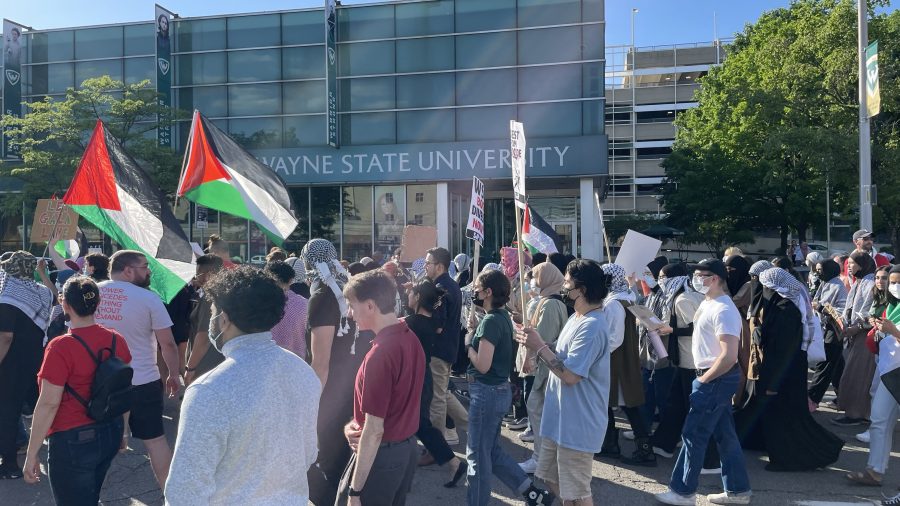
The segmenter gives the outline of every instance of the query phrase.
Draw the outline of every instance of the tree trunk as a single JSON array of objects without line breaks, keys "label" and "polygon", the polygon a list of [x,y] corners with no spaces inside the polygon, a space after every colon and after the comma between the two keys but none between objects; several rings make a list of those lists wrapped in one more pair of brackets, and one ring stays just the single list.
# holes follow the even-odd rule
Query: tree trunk
[{"label": "tree trunk", "polygon": [[779,256],[786,254],[786,250],[788,245],[788,240],[787,240],[789,229],[788,225],[782,224],[780,227],[780,249],[778,253]]},{"label": "tree trunk", "polygon": [[892,254],[896,256],[900,256],[900,224],[891,227],[891,236]]},{"label": "tree trunk", "polygon": [[798,244],[807,241],[806,235],[808,228],[808,224],[804,224],[800,224],[795,226],[797,231],[798,239]]}]

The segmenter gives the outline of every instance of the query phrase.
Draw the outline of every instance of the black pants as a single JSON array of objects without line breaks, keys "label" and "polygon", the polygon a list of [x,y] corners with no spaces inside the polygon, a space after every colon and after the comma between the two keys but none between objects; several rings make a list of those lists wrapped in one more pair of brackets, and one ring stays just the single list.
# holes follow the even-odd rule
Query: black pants
[{"label": "black pants", "polygon": [[48,475],[55,502],[60,506],[97,506],[100,492],[108,470],[119,448],[123,432],[123,420],[120,416],[115,421],[90,425],[55,433],[49,437],[48,454]]},{"label": "black pants", "polygon": [[41,342],[37,340],[27,340],[14,337],[8,353],[0,365],[0,459],[2,463],[1,468],[20,470],[17,459],[17,439],[20,416],[24,404],[29,401],[29,396],[33,391],[32,387],[36,384],[36,376],[40,365],[42,354]]},{"label": "black pants", "polygon": [[[417,465],[416,458],[416,445],[412,437],[403,441],[391,443],[383,443],[378,450],[367,480],[362,490],[361,503],[366,506],[403,506],[406,502],[406,498],[411,486]],[[353,455],[342,476],[338,494],[334,506],[345,506],[348,501],[348,491],[356,465],[357,453]]]},{"label": "black pants", "polygon": [[[678,367],[672,380],[667,409],[651,439],[651,445],[670,453],[675,453],[677,443],[681,440],[684,423],[690,408],[689,398],[692,391],[692,382],[697,378],[695,370]],[[719,468],[720,462],[716,441],[712,438],[707,447],[705,459],[704,468],[710,469]]]},{"label": "black pants", "polygon": [[[649,437],[649,426],[642,416],[640,407],[620,407],[626,416],[636,439]],[[608,410],[608,420],[606,440],[614,441],[616,437],[615,416],[611,405]]]},{"label": "black pants", "polygon": [[813,371],[815,371],[808,389],[808,395],[811,400],[818,404],[822,399],[827,390],[829,384],[833,385],[836,393],[838,391],[840,380],[844,367],[843,348],[842,344],[839,339],[832,339],[830,342],[826,341],[825,346],[826,357],[825,361],[818,363]]},{"label": "black pants", "polygon": [[453,451],[449,446],[444,438],[443,434],[431,424],[430,417],[430,406],[433,396],[433,380],[430,368],[426,366],[421,398],[420,413],[420,421],[416,436],[422,443],[425,448],[434,458],[438,465],[443,465],[453,459],[455,455]]}]

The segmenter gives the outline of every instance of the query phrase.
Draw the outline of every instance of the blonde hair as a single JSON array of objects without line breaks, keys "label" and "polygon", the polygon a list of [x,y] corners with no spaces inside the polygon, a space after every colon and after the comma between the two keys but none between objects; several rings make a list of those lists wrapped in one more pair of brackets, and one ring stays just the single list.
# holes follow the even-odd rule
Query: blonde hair
[{"label": "blonde hair", "polygon": [[727,257],[732,256],[744,256],[743,252],[739,247],[735,246],[729,246],[725,251],[723,255]]}]

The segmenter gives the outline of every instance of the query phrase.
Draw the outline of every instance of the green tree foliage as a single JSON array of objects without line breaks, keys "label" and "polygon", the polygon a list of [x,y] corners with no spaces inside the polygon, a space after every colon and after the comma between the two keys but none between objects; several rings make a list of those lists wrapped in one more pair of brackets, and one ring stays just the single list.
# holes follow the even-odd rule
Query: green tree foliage
[{"label": "green tree foliage", "polygon": [[0,176],[17,178],[25,184],[22,194],[8,195],[0,200],[0,215],[9,216],[20,213],[23,201],[30,208],[36,199],[49,197],[54,194],[61,197],[69,186],[98,119],[102,119],[112,134],[165,191],[174,193],[180,171],[181,155],[168,148],[158,147],[155,132],[157,125],[157,113],[163,112],[157,102],[157,93],[148,80],[128,85],[106,76],[85,80],[79,90],[69,88],[63,100],[47,99],[27,104],[23,118],[4,116],[0,121],[0,127],[6,128],[12,143],[19,146],[22,162],[0,162]]}]

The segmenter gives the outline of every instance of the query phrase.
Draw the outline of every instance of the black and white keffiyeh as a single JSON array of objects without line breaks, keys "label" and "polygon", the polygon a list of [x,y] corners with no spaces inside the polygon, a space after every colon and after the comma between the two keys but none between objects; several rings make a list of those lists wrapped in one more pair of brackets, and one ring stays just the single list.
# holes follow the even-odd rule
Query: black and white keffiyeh
[{"label": "black and white keffiyeh", "polygon": [[687,276],[678,276],[670,278],[662,278],[660,281],[660,290],[664,296],[663,313],[661,317],[664,322],[668,322],[671,318],[671,316],[674,311],[675,300],[679,294],[687,290],[691,290],[691,278]]},{"label": "black and white keffiyeh", "polygon": [[343,293],[343,288],[349,278],[348,274],[338,260],[337,252],[332,243],[324,239],[316,238],[307,243],[300,254],[306,270],[306,275],[311,284],[317,282],[324,284],[331,289],[338,303],[341,315],[341,322],[337,331],[337,336],[344,336],[349,330],[348,316],[349,312],[349,307]]},{"label": "black and white keffiyeh", "polygon": [[626,279],[626,274],[624,268],[619,265],[612,263],[608,263],[600,266],[604,273],[611,278],[609,286],[609,294],[607,297],[610,299],[622,300],[628,302],[633,302],[637,299],[632,291],[631,291]]},{"label": "black and white keffiyeh", "polygon": [[776,267],[762,272],[759,276],[759,280],[762,285],[775,291],[782,297],[791,301],[799,310],[803,325],[803,349],[807,350],[817,329],[818,323],[813,319],[814,315],[807,287],[784,269]]},{"label": "black and white keffiyeh", "polygon": [[762,260],[755,262],[750,268],[749,275],[758,277],[765,271],[773,268],[774,266],[772,263],[766,260]]},{"label": "black and white keffiyeh", "polygon": [[48,288],[32,280],[12,275],[0,269],[0,304],[8,304],[19,309],[41,329],[45,332],[49,326],[53,295]]}]

